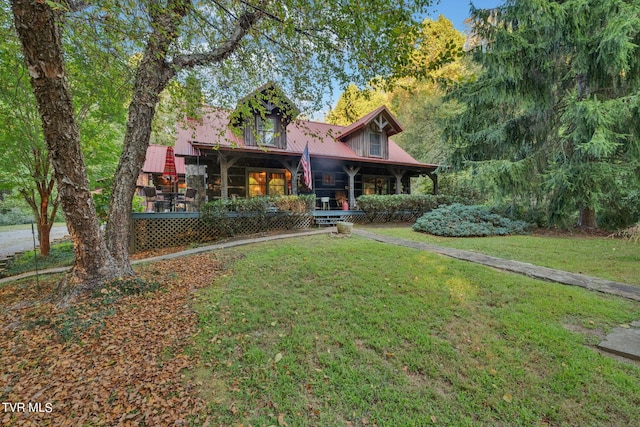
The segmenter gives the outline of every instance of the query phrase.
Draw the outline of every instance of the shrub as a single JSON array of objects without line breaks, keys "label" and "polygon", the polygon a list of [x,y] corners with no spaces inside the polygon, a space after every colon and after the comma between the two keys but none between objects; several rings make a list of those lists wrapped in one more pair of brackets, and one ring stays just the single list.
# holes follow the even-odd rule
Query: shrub
[{"label": "shrub", "polygon": [[357,201],[359,209],[370,215],[394,213],[403,211],[417,214],[421,214],[442,205],[450,204],[457,201],[455,197],[447,195],[418,195],[399,194],[395,195],[365,195],[358,197]]},{"label": "shrub", "polygon": [[539,204],[526,204],[520,201],[512,201],[510,203],[499,205],[495,205],[490,208],[491,212],[511,219],[524,221],[530,224],[534,224],[539,227],[548,227],[548,221],[546,207]]},{"label": "shrub", "polygon": [[[267,231],[270,227],[267,213],[278,213],[289,215],[307,215],[313,210],[315,203],[315,195],[301,195],[299,196],[286,196],[258,197],[246,199],[221,199],[206,203],[201,208],[201,217],[203,221],[217,228],[223,236],[232,236],[248,228]],[[237,215],[242,215],[244,224],[237,220]]]},{"label": "shrub", "polygon": [[27,251],[13,260],[5,271],[0,276],[11,276],[23,273],[29,271],[34,271],[37,265],[40,270],[72,265],[75,256],[72,242],[60,242],[62,243],[52,244],[49,257],[43,257],[38,254],[34,260],[34,250]]},{"label": "shrub", "polygon": [[491,212],[488,208],[480,206],[468,206],[457,203],[449,206],[442,206],[421,216],[413,226],[413,230],[441,236],[456,237],[488,236],[497,235],[523,234],[529,224],[523,221],[514,221]]},{"label": "shrub", "polygon": [[24,212],[19,208],[10,208],[12,209],[7,209],[0,212],[0,226],[10,225],[25,224],[30,223],[34,221],[33,214]]},{"label": "shrub", "polygon": [[614,189],[611,194],[607,194],[598,211],[598,215],[597,222],[599,227],[609,230],[616,230],[628,228],[632,228],[640,222],[640,190],[633,190],[620,195],[620,189]]},{"label": "shrub", "polygon": [[311,195],[287,196],[282,196],[269,198],[271,203],[281,212],[288,212],[301,214],[302,213],[309,213],[313,211],[315,206],[315,197],[312,193]]}]

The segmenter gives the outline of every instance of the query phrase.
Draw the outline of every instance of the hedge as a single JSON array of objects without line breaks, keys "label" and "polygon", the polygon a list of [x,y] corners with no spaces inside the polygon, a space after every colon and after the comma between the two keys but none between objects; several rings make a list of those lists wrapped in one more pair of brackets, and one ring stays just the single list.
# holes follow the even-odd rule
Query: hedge
[{"label": "hedge", "polygon": [[421,195],[398,194],[394,195],[364,195],[357,198],[358,208],[367,213],[380,213],[400,211],[407,211],[415,213],[422,213],[434,209],[439,206],[455,202],[455,197],[447,195]]},{"label": "hedge", "polygon": [[[276,196],[230,199],[221,199],[206,203],[201,208],[201,219],[206,223],[214,226],[219,229],[222,235],[231,236],[240,233],[245,229],[257,229],[266,231],[270,229],[270,222],[274,214],[281,213],[279,221],[283,221],[282,216],[291,217],[291,224],[297,224],[299,215],[310,215],[315,206],[315,195],[301,195],[299,196]],[[243,216],[243,221],[239,221],[230,213],[236,213]]]}]

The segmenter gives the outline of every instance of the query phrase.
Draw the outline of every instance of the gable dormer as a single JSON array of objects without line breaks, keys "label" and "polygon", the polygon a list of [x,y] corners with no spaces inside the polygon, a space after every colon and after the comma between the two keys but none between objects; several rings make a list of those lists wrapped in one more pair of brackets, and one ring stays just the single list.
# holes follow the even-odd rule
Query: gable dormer
[{"label": "gable dormer", "polygon": [[372,158],[389,159],[389,137],[398,133],[403,130],[397,120],[385,106],[381,106],[344,129],[336,139],[346,144],[359,156]]},{"label": "gable dormer", "polygon": [[267,83],[241,100],[231,115],[229,124],[235,131],[243,136],[244,143],[249,146],[255,146],[272,147],[282,149],[287,149],[287,136],[286,127],[299,113],[298,109],[274,83]]}]

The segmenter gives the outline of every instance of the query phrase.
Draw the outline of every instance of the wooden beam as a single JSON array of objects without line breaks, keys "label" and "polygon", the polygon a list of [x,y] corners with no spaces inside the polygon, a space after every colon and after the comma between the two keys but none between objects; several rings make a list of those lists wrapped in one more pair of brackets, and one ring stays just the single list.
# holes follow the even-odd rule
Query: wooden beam
[{"label": "wooden beam", "polygon": [[396,180],[396,189],[395,194],[402,194],[402,176],[403,178],[405,172],[403,170],[392,168],[390,168],[391,173],[395,176]]},{"label": "wooden beam", "polygon": [[380,132],[383,132],[384,128],[390,123],[381,115],[374,119],[374,123],[377,125]]},{"label": "wooden beam", "polygon": [[438,175],[434,173],[429,172],[427,175],[432,181],[433,183],[433,189],[432,194],[435,195],[439,194],[438,183]]},{"label": "wooden beam", "polygon": [[218,162],[220,163],[221,181],[221,199],[228,199],[228,169],[234,165],[240,157],[235,157],[224,155],[218,151]]},{"label": "wooden beam", "polygon": [[349,166],[348,168],[343,165],[342,168],[349,177],[349,205],[350,209],[353,209],[356,203],[355,198],[355,194],[354,190],[355,184],[355,177],[360,169],[360,167]]},{"label": "wooden beam", "polygon": [[292,195],[298,195],[297,183],[298,173],[300,166],[300,162],[280,160],[281,164],[290,172],[291,176],[291,182],[292,186],[291,187]]}]

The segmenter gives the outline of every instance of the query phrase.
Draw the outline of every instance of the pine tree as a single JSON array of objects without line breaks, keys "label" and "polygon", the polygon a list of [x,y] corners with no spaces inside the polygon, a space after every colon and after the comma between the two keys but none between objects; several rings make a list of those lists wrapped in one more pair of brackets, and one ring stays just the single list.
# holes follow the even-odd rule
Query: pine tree
[{"label": "pine tree", "polygon": [[639,124],[640,113],[640,0],[601,0],[537,1],[511,0],[493,11],[474,10],[474,36],[482,41],[474,50],[474,56],[485,68],[479,80],[465,85],[452,97],[466,104],[466,110],[450,122],[446,132],[450,150],[450,162],[457,167],[472,167],[492,176],[502,193],[529,201],[537,201],[547,206],[550,222],[559,224],[578,212],[578,226],[596,227],[596,213],[608,208],[604,201],[616,183],[638,182],[640,169]]}]

